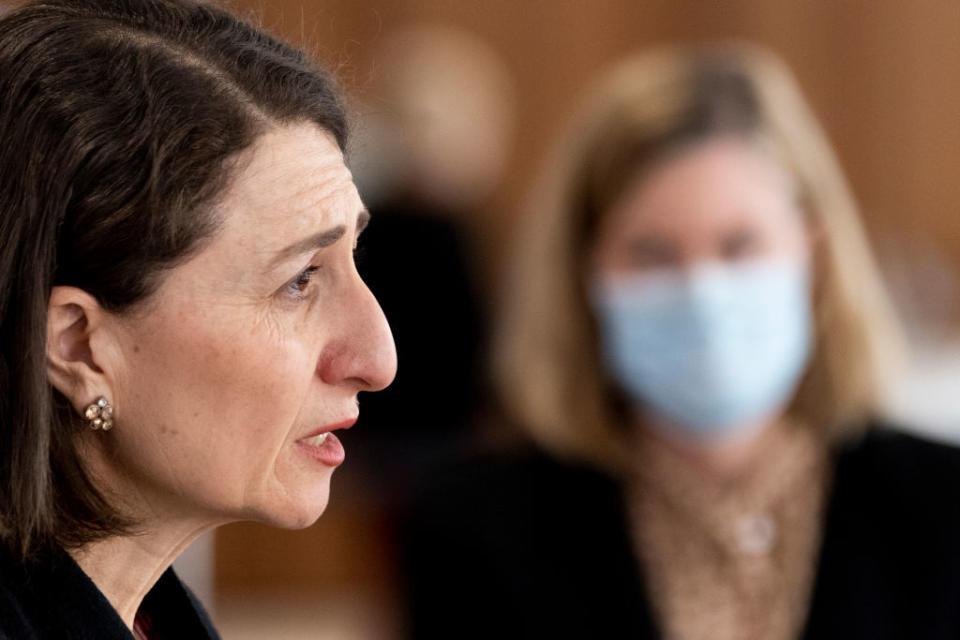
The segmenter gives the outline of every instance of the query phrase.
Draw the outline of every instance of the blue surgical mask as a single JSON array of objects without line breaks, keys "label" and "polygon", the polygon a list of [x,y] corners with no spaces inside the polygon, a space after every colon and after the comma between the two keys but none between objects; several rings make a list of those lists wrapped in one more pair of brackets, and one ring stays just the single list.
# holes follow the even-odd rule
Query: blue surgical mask
[{"label": "blue surgical mask", "polygon": [[794,394],[808,362],[812,346],[812,318],[807,265],[798,261],[761,261],[731,265],[706,263],[689,271],[600,276],[591,283],[591,297],[599,325],[602,354],[610,375],[641,410],[664,419],[655,421],[687,438],[716,442],[743,435],[784,408]]}]

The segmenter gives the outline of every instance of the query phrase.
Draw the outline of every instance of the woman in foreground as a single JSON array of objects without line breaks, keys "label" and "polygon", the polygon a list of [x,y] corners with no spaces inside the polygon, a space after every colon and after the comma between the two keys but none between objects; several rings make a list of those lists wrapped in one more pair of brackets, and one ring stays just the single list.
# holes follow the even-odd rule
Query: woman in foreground
[{"label": "woman in foreground", "polygon": [[410,533],[415,638],[438,637],[458,628],[458,637],[485,637],[501,628],[534,637],[670,638],[683,640],[960,638],[960,455],[955,449],[884,429],[878,422],[896,331],[851,198],[833,154],[786,70],[766,53],[742,46],[709,50],[670,50],[630,59],[603,78],[571,123],[533,201],[529,230],[518,245],[520,261],[506,299],[498,373],[507,406],[540,446],[539,453],[463,466],[417,512]]},{"label": "woman in foreground", "polygon": [[345,455],[334,431],[350,427],[358,416],[357,393],[385,388],[396,370],[393,342],[380,308],[355,271],[352,250],[368,218],[343,160],[346,132],[344,110],[332,80],[301,52],[275,41],[216,7],[183,0],[79,0],[31,4],[0,19],[0,526],[0,638],[200,638],[217,636],[202,610],[168,567],[198,534],[241,518],[293,529],[314,523],[326,507],[331,475]]}]

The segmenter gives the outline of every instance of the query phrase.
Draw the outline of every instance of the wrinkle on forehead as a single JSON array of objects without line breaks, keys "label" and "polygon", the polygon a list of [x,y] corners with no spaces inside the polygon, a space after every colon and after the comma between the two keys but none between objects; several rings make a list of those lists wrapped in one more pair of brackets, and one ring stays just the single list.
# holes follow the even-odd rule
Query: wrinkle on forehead
[{"label": "wrinkle on forehead", "polygon": [[219,207],[223,216],[225,241],[257,254],[271,254],[299,238],[338,224],[353,227],[353,217],[362,206],[350,173],[344,162],[342,153],[330,135],[312,124],[299,124],[275,128],[261,135],[249,151],[249,155]]},{"label": "wrinkle on forehead", "polygon": [[274,215],[282,217],[294,212],[304,212],[319,208],[351,195],[354,190],[352,176],[345,164],[342,153],[330,135],[310,123],[272,129],[260,136],[249,151],[249,158],[223,201],[225,205],[253,209],[257,215]]}]

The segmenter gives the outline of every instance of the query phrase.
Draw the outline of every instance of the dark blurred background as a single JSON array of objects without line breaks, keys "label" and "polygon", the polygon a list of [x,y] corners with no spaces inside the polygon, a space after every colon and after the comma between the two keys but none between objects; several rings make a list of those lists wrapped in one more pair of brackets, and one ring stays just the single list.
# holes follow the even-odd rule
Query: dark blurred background
[{"label": "dark blurred background", "polygon": [[392,397],[361,399],[361,422],[344,437],[349,461],[336,473],[329,510],[313,528],[288,533],[250,524],[232,525],[198,544],[177,564],[211,606],[225,638],[323,638],[381,640],[403,637],[403,580],[396,560],[397,513],[425,467],[484,438],[492,405],[482,367],[492,308],[526,192],[542,158],[577,96],[598,72],[626,54],[655,45],[737,38],[763,44],[782,56],[792,68],[836,148],[861,207],[875,249],[912,342],[911,370],[891,409],[940,437],[957,439],[960,410],[951,402],[960,381],[960,5],[955,0],[877,1],[791,0],[474,0],[233,0],[233,6],[258,17],[272,31],[309,49],[336,70],[355,104],[357,135],[351,159],[364,196],[374,214],[362,266],[397,332],[401,371]]}]

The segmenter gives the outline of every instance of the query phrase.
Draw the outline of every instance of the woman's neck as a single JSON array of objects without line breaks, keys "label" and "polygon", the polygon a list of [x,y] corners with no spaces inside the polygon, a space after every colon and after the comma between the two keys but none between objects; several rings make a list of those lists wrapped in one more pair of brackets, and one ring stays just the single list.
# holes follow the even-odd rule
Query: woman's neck
[{"label": "woman's neck", "polygon": [[720,443],[704,443],[676,438],[669,435],[672,430],[667,427],[659,427],[649,420],[641,421],[639,431],[641,439],[646,441],[647,445],[657,449],[666,449],[687,462],[693,467],[722,481],[731,480],[749,473],[757,464],[768,444],[787,428],[787,421],[778,416],[741,430],[747,436]]},{"label": "woman's neck", "polygon": [[177,556],[194,540],[215,525],[190,523],[177,526],[166,526],[148,529],[150,533],[115,536],[91,543],[69,553],[94,583],[118,613],[127,627],[132,630],[136,614],[144,598]]},{"label": "woman's neck", "polygon": [[132,631],[137,611],[147,594],[179,555],[200,535],[230,521],[190,510],[175,498],[160,492],[129,491],[139,485],[110,462],[111,453],[105,449],[99,439],[91,438],[81,442],[81,450],[88,472],[102,489],[104,495],[117,511],[135,523],[130,534],[114,535],[68,552],[115,609],[127,627]]}]

